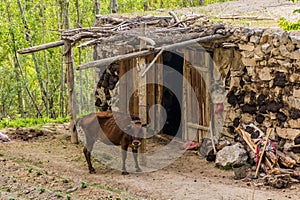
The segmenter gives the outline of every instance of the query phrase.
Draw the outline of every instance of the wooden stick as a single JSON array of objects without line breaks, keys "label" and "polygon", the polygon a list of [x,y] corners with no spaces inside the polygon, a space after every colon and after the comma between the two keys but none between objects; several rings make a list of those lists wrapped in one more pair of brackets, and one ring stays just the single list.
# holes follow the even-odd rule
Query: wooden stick
[{"label": "wooden stick", "polygon": [[211,120],[210,127],[210,132],[212,144],[214,152],[215,155],[217,153],[215,145],[213,132],[212,127],[212,122]]},{"label": "wooden stick", "polygon": [[112,63],[119,61],[126,60],[133,58],[149,55],[158,52],[163,48],[166,51],[178,48],[185,46],[193,45],[194,44],[204,42],[202,43],[209,42],[215,40],[221,39],[227,37],[219,34],[213,34],[215,35],[211,35],[203,37],[185,41],[160,47],[155,48],[152,50],[145,50],[137,52],[129,53],[130,54],[120,55],[116,56],[94,61],[77,66],[77,70],[80,70],[90,68],[107,66]]},{"label": "wooden stick", "polygon": [[156,56],[151,62],[148,66],[143,72],[141,75],[141,77],[145,77],[144,76],[155,63],[159,57],[164,51],[164,48],[162,48],[158,54]]},{"label": "wooden stick", "polygon": [[[175,22],[175,23],[179,23],[180,21],[176,14],[174,13],[176,12],[170,11],[169,10],[169,14],[174,18]],[[180,23],[185,27],[187,27],[187,25],[183,22]]]},{"label": "wooden stick", "polygon": [[264,146],[261,154],[260,157],[258,165],[256,169],[255,177],[259,176],[258,175],[258,173],[261,163],[265,150],[268,143],[269,138],[271,134],[273,131],[273,129],[269,129],[268,132]]},{"label": "wooden stick", "polygon": [[142,40],[146,42],[152,46],[155,46],[156,44],[156,42],[150,38],[143,36],[138,36],[138,39]]},{"label": "wooden stick", "polygon": [[267,17],[251,16],[227,16],[229,17],[223,16],[225,17],[220,17],[220,19],[240,19],[255,20],[274,20],[274,18]]},{"label": "wooden stick", "polygon": [[36,52],[38,51],[47,49],[56,47],[64,45],[64,40],[60,40],[56,42],[52,42],[40,45],[27,48],[23,49],[17,51],[17,53],[22,54],[24,54]]},{"label": "wooden stick", "polygon": [[189,21],[196,20],[200,18],[206,17],[204,16],[206,15],[202,15],[198,16],[195,17],[191,18],[190,18],[177,22],[169,27],[174,27],[180,24],[180,23],[184,23]]},{"label": "wooden stick", "polygon": [[240,132],[244,140],[248,145],[253,152],[255,152],[255,147],[256,147],[255,145],[249,136],[247,132],[239,128],[236,128],[236,131]]}]

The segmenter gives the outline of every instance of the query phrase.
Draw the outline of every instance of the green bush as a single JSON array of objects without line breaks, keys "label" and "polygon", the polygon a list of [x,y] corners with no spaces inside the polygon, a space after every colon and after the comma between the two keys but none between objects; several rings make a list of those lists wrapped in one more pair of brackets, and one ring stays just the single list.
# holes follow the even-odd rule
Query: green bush
[{"label": "green bush", "polygon": [[287,20],[284,18],[280,18],[280,19],[278,23],[279,26],[285,30],[289,31],[294,30],[300,30],[300,20],[297,21],[299,22],[291,22]]}]

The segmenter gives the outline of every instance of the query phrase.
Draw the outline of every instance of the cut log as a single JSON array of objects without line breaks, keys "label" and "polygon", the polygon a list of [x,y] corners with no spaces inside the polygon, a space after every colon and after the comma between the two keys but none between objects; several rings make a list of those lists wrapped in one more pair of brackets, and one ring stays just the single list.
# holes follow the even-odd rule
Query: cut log
[{"label": "cut log", "polygon": [[293,168],[296,164],[296,161],[293,159],[289,157],[289,156],[278,150],[277,149],[276,153],[278,157],[280,163],[285,166],[289,168]]}]

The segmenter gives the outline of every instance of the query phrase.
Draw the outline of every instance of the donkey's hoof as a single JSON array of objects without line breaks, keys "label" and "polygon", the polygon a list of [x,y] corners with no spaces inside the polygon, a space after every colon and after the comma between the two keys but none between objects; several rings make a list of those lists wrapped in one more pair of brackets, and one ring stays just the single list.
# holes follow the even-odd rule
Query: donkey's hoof
[{"label": "donkey's hoof", "polygon": [[93,168],[89,170],[90,175],[91,174],[95,174],[96,172],[97,171]]},{"label": "donkey's hoof", "polygon": [[138,169],[137,167],[136,172],[142,172],[142,171],[139,167]]},{"label": "donkey's hoof", "polygon": [[126,171],[123,171],[122,174],[123,175],[127,175],[130,174]]}]

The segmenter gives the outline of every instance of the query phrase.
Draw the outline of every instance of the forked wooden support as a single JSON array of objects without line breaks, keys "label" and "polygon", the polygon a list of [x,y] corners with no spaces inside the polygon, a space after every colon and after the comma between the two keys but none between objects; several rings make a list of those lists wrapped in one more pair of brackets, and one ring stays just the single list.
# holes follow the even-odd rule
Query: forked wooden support
[{"label": "forked wooden support", "polygon": [[273,129],[269,129],[268,132],[264,146],[262,151],[260,155],[260,157],[256,170],[255,177],[259,176],[258,175],[259,170],[262,160],[266,147],[268,143],[269,138],[271,134],[273,131]]}]

